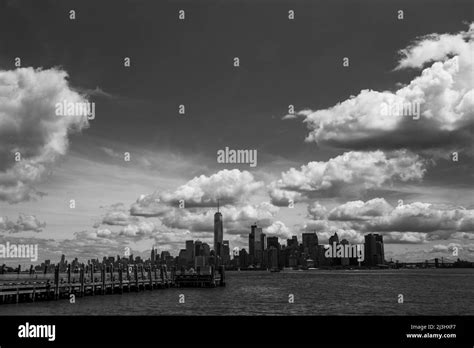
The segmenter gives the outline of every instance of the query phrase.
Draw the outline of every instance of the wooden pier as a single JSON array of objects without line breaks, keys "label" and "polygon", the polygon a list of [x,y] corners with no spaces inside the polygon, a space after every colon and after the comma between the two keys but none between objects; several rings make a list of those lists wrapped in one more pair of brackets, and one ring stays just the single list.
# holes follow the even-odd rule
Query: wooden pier
[{"label": "wooden pier", "polygon": [[112,294],[121,294],[125,292],[135,292],[173,287],[213,287],[225,285],[224,269],[220,267],[217,274],[212,266],[209,273],[205,274],[200,272],[191,274],[184,271],[176,272],[173,268],[171,272],[167,271],[166,266],[148,267],[134,265],[116,270],[112,267],[103,268],[97,272],[82,268],[75,272],[71,272],[70,267],[65,274],[60,272],[57,265],[53,274],[46,274],[10,273],[0,274],[0,304],[7,303],[32,302],[46,300],[57,300],[63,298],[71,299],[71,294],[77,297]]},{"label": "wooden pier", "polygon": [[214,268],[215,267],[211,267],[210,273],[206,274],[202,274],[199,269],[198,269],[196,274],[187,274],[182,270],[180,274],[176,274],[174,278],[174,285],[177,287],[208,287],[225,286],[225,275],[224,268],[220,266],[217,277]]}]

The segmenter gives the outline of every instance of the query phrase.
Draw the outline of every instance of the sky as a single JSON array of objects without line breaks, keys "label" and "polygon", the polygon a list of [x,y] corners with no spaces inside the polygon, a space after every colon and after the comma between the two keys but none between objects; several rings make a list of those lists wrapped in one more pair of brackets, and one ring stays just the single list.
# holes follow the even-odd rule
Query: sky
[{"label": "sky", "polygon": [[[84,258],[123,255],[127,246],[136,254],[147,255],[152,246],[177,254],[188,238],[213,243],[213,216],[219,199],[224,221],[224,236],[232,247],[247,248],[250,225],[257,222],[268,236],[278,236],[282,243],[293,235],[316,231],[322,244],[334,233],[352,243],[362,243],[365,233],[380,233],[384,236],[386,259],[420,261],[437,257],[474,260],[474,146],[474,15],[471,1],[232,1],[48,1],[4,1],[0,1],[0,242],[39,244],[40,260],[61,256]],[[227,148],[257,151],[257,165],[217,162],[217,151]],[[65,100],[75,103],[95,103],[95,118],[56,115],[56,104]],[[395,113],[393,105],[414,106],[405,116]],[[131,66],[123,64],[128,56]]]}]

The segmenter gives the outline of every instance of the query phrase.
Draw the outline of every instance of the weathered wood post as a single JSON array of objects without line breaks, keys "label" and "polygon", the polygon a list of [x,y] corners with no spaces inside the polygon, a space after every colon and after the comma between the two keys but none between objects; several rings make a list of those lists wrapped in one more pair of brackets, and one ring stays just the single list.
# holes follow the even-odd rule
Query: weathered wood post
[{"label": "weathered wood post", "polygon": [[111,294],[113,294],[115,289],[115,285],[114,272],[114,268],[113,263],[110,267],[110,274],[112,287],[111,288]]},{"label": "weathered wood post", "polygon": [[95,293],[95,289],[94,272],[94,268],[95,268],[93,264],[90,265],[90,270],[91,274],[90,276],[92,288],[92,295],[96,294]]},{"label": "weathered wood post", "polygon": [[54,296],[56,300],[59,298],[59,264],[55,266],[54,281]]},{"label": "weathered wood post", "polygon": [[130,282],[130,268],[131,266],[127,264],[126,269],[126,276],[128,281]]},{"label": "weathered wood post", "polygon": [[136,263],[134,266],[134,271],[135,281],[136,289],[137,293],[139,291],[139,287],[138,272],[138,266]]},{"label": "weathered wood post", "polygon": [[155,264],[154,269],[154,284],[156,285],[158,277],[157,274],[157,267]]},{"label": "weathered wood post", "polygon": [[140,267],[141,279],[141,281],[143,286],[143,290],[145,290],[145,280],[144,271],[144,267],[142,264]]},{"label": "weathered wood post", "polygon": [[165,281],[164,270],[163,266],[160,266],[160,274],[161,282],[163,286],[165,285]]},{"label": "weathered wood post", "polygon": [[106,267],[108,267],[104,264],[101,269],[101,284],[102,282],[101,288],[101,292],[103,296],[106,292],[105,293],[106,275]]},{"label": "weathered wood post", "polygon": [[148,270],[148,274],[149,280],[150,290],[153,290],[153,281],[152,277],[151,266],[149,266]]},{"label": "weathered wood post", "polygon": [[174,286],[175,282],[176,271],[175,267],[172,267],[171,270],[171,281]]},{"label": "weathered wood post", "polygon": [[220,284],[218,285],[222,286],[225,286],[225,271],[224,266],[220,266]]},{"label": "weathered wood post", "polygon": [[69,264],[67,270],[67,280],[70,287],[71,281],[71,264]]},{"label": "weathered wood post", "polygon": [[84,288],[85,274],[84,264],[82,264],[82,267],[80,269],[80,297],[83,297],[84,295]]},{"label": "weathered wood post", "polygon": [[123,268],[121,262],[119,265],[119,272],[118,270],[120,289],[120,293],[123,294],[123,272],[122,274]]},{"label": "weathered wood post", "polygon": [[71,281],[71,264],[68,264],[67,269],[67,285],[68,283],[67,287],[69,294],[72,292]]}]

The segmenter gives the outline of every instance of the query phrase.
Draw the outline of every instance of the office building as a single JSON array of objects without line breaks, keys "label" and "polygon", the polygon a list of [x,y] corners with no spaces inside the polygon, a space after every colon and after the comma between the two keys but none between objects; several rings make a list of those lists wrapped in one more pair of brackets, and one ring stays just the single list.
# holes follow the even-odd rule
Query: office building
[{"label": "office building", "polygon": [[365,239],[364,249],[365,257],[365,265],[370,267],[375,266],[379,264],[383,264],[385,262],[384,255],[383,236],[378,234],[369,234],[364,237]]},{"label": "office building", "polygon": [[194,241],[192,240],[187,240],[186,242],[185,240],[186,259],[188,264],[191,266],[194,264],[194,257],[195,253],[194,248]]},{"label": "office building", "polygon": [[226,265],[230,264],[230,247],[229,242],[228,240],[224,240],[222,246],[222,261],[224,265]]},{"label": "office building", "polygon": [[214,215],[214,248],[216,256],[220,257],[222,253],[223,233],[223,220],[222,215],[219,211],[219,201],[218,203],[217,210],[218,210]]}]

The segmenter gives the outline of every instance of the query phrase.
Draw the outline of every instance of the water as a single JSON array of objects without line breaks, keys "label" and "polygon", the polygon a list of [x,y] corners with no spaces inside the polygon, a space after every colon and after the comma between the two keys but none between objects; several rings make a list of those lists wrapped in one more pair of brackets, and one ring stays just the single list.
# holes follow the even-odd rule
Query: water
[{"label": "water", "polygon": [[[57,301],[0,305],[0,315],[365,315],[474,315],[474,269],[418,269],[416,270],[383,270],[339,271],[333,270],[287,271],[276,273],[259,271],[237,272],[226,272],[227,287],[211,289],[166,289],[119,295],[77,297],[74,305],[66,299]],[[185,295],[185,304],[178,303],[180,293]],[[403,294],[404,304],[398,304],[398,294]],[[289,294],[294,294],[294,303],[289,303]]]}]

